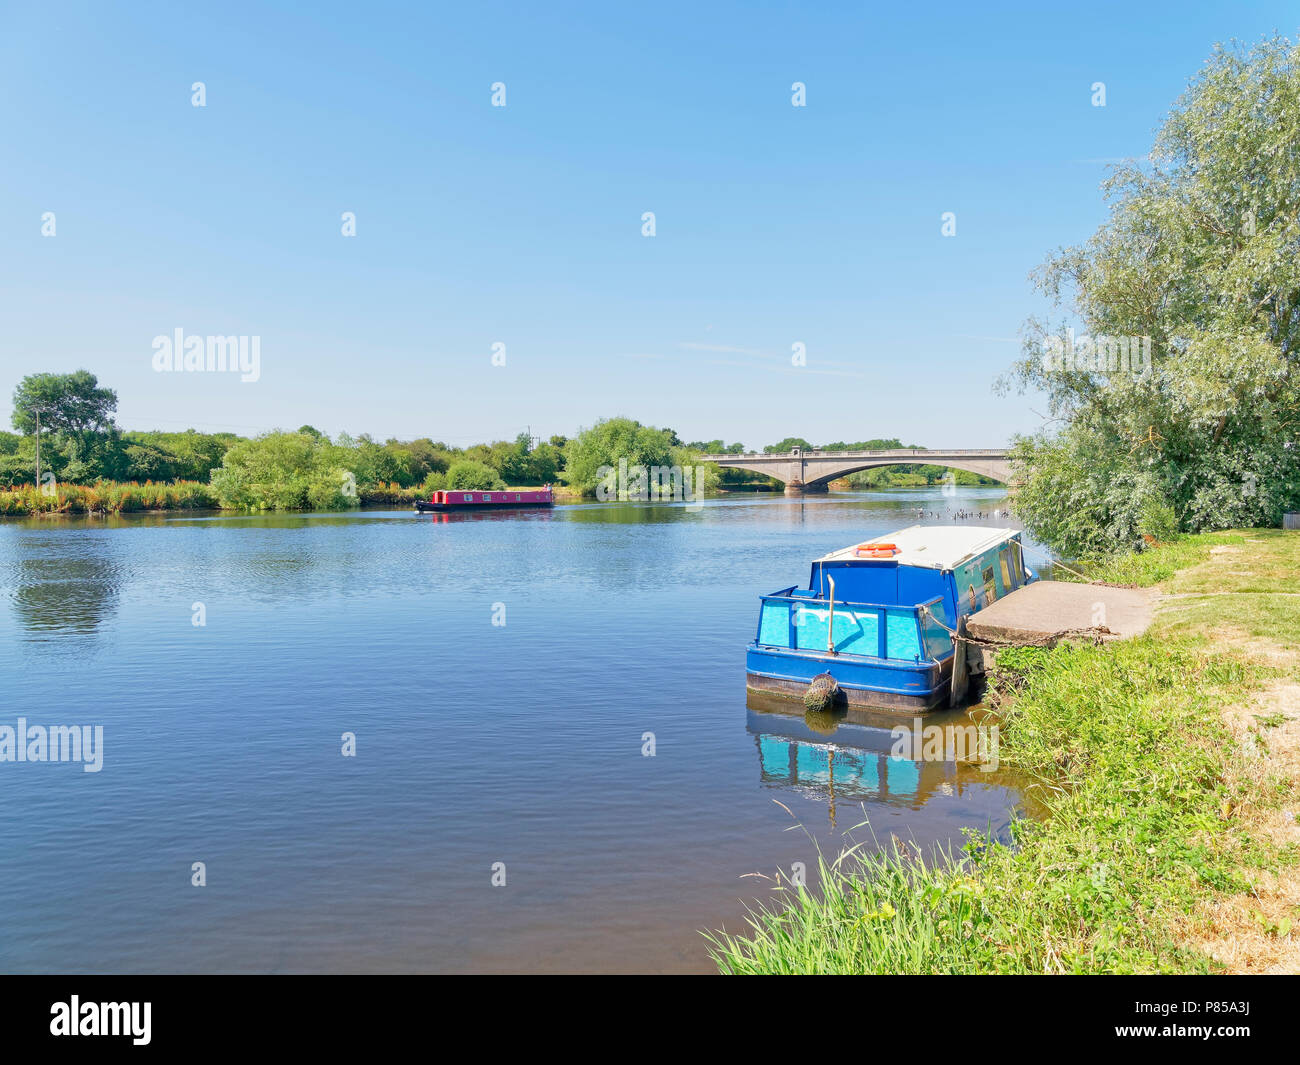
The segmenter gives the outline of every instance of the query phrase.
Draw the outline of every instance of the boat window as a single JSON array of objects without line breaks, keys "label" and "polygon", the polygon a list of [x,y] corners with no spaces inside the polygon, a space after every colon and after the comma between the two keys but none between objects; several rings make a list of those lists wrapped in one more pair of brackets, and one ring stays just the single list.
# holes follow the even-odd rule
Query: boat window
[{"label": "boat window", "polygon": [[472,502],[473,500],[472,494],[464,494],[464,502]]},{"label": "boat window", "polygon": [[993,566],[989,566],[984,569],[982,573],[982,578],[984,586],[985,605],[993,603],[997,598],[997,593]]},{"label": "boat window", "polygon": [[1009,552],[1007,548],[1003,548],[999,553],[999,559],[1004,592],[1009,592],[1015,588],[1010,563]]}]

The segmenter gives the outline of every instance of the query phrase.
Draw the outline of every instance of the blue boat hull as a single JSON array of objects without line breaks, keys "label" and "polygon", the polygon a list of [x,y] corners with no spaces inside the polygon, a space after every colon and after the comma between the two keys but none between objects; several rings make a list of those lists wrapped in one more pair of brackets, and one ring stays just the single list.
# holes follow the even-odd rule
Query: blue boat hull
[{"label": "blue boat hull", "polygon": [[842,654],[838,655],[751,645],[747,652],[747,687],[752,690],[801,699],[813,677],[828,672],[837,682],[848,705],[922,713],[948,703],[953,659],[951,653],[941,660],[908,662]]}]

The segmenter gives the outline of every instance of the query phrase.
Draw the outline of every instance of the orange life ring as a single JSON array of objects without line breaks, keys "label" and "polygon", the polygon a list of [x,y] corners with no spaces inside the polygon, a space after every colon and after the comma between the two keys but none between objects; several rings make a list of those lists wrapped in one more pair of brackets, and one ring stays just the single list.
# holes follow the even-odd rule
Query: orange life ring
[{"label": "orange life ring", "polygon": [[855,551],[856,557],[877,558],[890,558],[899,553],[897,546],[891,543],[863,543],[856,546]]}]

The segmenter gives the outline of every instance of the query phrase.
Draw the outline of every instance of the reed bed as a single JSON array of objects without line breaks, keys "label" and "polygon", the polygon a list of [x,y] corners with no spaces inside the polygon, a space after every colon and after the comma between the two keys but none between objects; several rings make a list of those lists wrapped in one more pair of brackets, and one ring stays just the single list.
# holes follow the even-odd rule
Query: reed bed
[{"label": "reed bed", "polygon": [[104,482],[87,485],[65,484],[50,487],[18,486],[0,491],[0,515],[85,514],[105,513],[110,514],[160,510],[189,510],[217,508],[219,504],[210,486],[199,482],[183,481],[169,483],[153,482]]}]

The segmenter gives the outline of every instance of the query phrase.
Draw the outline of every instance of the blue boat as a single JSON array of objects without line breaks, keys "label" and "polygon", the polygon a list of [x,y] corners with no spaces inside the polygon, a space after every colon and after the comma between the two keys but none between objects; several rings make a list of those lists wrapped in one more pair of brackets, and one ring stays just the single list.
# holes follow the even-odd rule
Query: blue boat
[{"label": "blue boat", "polygon": [[915,526],[828,554],[813,562],[808,588],[789,587],[762,597],[757,633],[747,652],[747,685],[752,690],[800,698],[816,675],[830,673],[849,705],[923,713],[949,700],[956,657],[952,635],[959,621],[1037,578],[1026,566],[1018,530],[960,526]]}]

